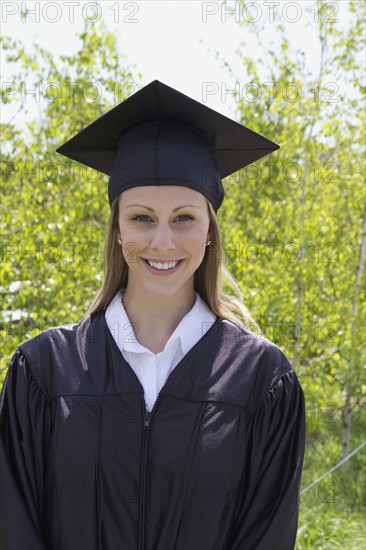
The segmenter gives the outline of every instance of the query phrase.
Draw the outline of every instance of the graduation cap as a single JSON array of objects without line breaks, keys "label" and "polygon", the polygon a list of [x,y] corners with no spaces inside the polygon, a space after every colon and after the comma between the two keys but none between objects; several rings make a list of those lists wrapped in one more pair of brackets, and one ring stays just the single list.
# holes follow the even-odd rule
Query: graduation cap
[{"label": "graduation cap", "polygon": [[159,81],[154,80],[89,125],[56,150],[60,153],[110,176],[108,191],[110,206],[122,191],[136,186],[155,185],[183,185],[198,191],[208,198],[216,212],[224,198],[222,179],[279,148],[276,144],[255,132]]}]

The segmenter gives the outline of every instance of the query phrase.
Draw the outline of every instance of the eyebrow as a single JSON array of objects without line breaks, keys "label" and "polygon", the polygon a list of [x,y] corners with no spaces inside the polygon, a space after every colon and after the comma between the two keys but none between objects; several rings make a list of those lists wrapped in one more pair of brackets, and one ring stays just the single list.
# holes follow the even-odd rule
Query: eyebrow
[{"label": "eyebrow", "polygon": [[[142,207],[152,212],[154,212],[154,209],[145,205],[141,204],[134,203],[134,204],[127,205],[126,208],[137,207]],[[180,209],[187,207],[200,208],[199,206],[191,204],[186,204],[173,209],[173,213],[174,212]]]}]

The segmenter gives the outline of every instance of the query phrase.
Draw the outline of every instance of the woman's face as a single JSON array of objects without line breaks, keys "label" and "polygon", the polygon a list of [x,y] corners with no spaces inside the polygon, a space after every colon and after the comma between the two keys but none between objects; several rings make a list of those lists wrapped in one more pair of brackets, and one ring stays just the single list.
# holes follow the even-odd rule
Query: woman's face
[{"label": "woman's face", "polygon": [[122,242],[122,251],[129,268],[128,287],[132,291],[163,296],[172,296],[178,293],[180,297],[191,297],[194,286],[194,273],[202,262],[209,237],[209,214],[206,199],[202,194],[186,186],[149,186],[135,187],[122,192],[119,201],[118,237]]}]

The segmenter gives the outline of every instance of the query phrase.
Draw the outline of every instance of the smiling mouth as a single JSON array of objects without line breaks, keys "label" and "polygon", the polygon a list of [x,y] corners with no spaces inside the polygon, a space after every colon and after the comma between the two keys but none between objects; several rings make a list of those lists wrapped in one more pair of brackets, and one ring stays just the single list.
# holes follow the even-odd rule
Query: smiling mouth
[{"label": "smiling mouth", "polygon": [[168,262],[157,262],[145,259],[144,258],[145,263],[152,268],[153,268],[160,271],[166,271],[171,270],[177,267],[183,260],[174,261]]}]

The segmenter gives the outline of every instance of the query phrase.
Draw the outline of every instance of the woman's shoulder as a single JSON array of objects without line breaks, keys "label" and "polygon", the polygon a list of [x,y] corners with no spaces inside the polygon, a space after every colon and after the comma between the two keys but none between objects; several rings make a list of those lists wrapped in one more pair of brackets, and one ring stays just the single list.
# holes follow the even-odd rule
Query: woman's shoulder
[{"label": "woman's shoulder", "polygon": [[30,357],[43,351],[48,348],[52,349],[67,348],[81,343],[80,337],[91,338],[92,331],[100,330],[100,319],[104,312],[99,312],[94,314],[86,316],[77,322],[55,326],[41,331],[37,334],[19,345],[19,349],[26,357]]},{"label": "woman's shoulder", "polygon": [[258,402],[277,385],[282,383],[285,378],[295,385],[299,384],[297,375],[293,368],[290,360],[280,346],[265,336],[256,332],[245,326],[222,318],[219,324],[219,334],[216,334],[216,340],[221,351],[219,355],[231,371],[231,378],[236,381],[238,388],[250,388],[254,392],[251,396],[252,402]]},{"label": "woman's shoulder", "polygon": [[227,319],[221,319],[222,335],[223,343],[234,350],[234,352],[239,354],[245,352],[245,356],[250,355],[250,356],[268,360],[282,365],[283,369],[291,371],[292,367],[285,353],[281,347],[263,334],[256,331],[238,322],[236,323]]},{"label": "woman's shoulder", "polygon": [[13,358],[24,362],[39,386],[43,388],[45,392],[51,396],[53,383],[56,379],[61,377],[64,371],[66,380],[74,372],[82,370],[83,357],[85,357],[91,343],[99,343],[104,333],[104,311],[86,316],[78,322],[51,327],[42,331],[19,345]]}]

